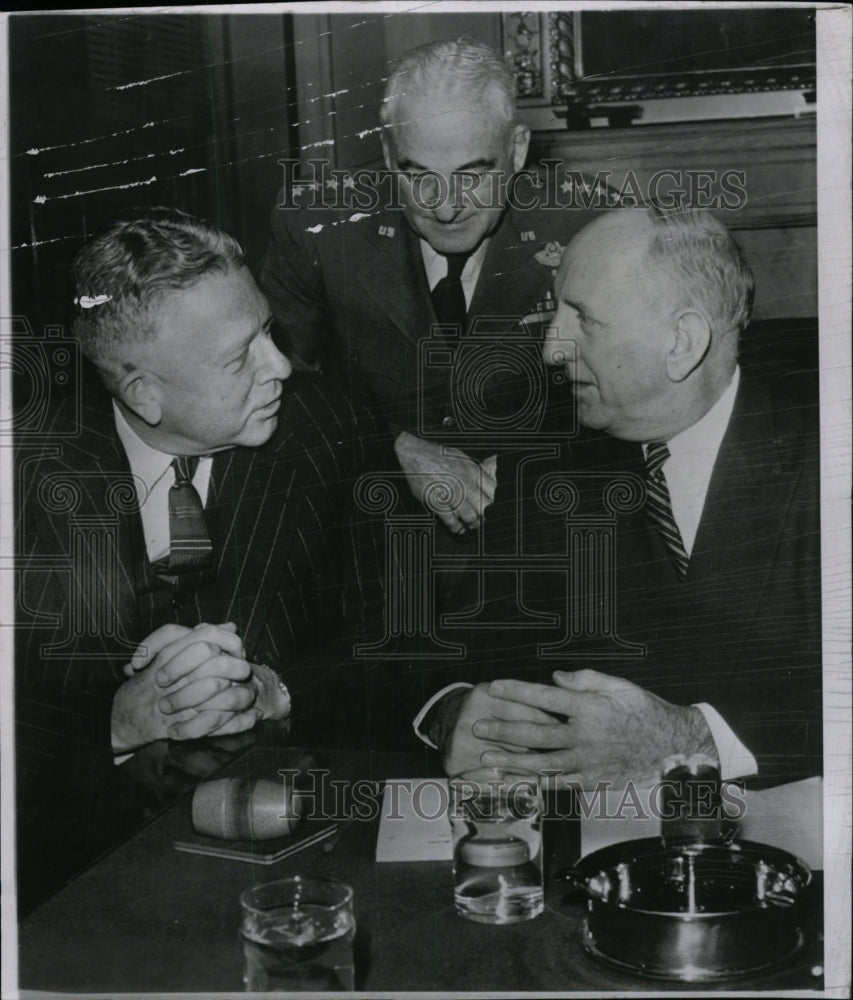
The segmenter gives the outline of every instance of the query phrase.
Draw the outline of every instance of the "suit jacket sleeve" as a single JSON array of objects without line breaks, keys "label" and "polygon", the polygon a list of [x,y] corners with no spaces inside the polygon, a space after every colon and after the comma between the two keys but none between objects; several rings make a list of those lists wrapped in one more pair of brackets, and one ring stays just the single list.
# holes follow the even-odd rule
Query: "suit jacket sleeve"
[{"label": "suit jacket sleeve", "polygon": [[267,627],[279,655],[266,661],[276,665],[293,696],[293,740],[310,744],[337,745],[364,744],[367,713],[367,660],[355,655],[355,647],[375,639],[382,626],[383,592],[382,518],[364,509],[358,498],[357,485],[361,475],[389,466],[371,415],[355,407],[323,377],[301,375],[294,400],[294,417],[301,431],[296,449],[283,458],[284,467],[298,461],[305,490],[298,541],[288,558],[296,575],[272,601]]},{"label": "suit jacket sleeve", "polygon": [[[733,629],[719,638],[719,674],[710,678],[708,695],[695,697],[713,705],[758,761],[759,784],[773,784],[822,773],[822,713],[820,493],[816,426],[798,455],[796,442],[786,438],[787,451],[797,457],[791,461],[789,475],[794,481],[774,544],[771,569],[766,575],[753,613],[741,621],[736,608],[732,608]],[[728,662],[733,666],[726,674],[722,666]]]},{"label": "suit jacket sleeve", "polygon": [[55,888],[76,868],[84,866],[113,844],[114,821],[122,822],[122,769],[115,766],[111,749],[111,705],[118,683],[120,658],[110,662],[94,644],[95,638],[73,628],[73,615],[59,574],[68,571],[55,566],[58,551],[35,530],[32,515],[39,506],[35,491],[40,479],[32,477],[29,491],[19,492],[19,520],[15,649],[15,748],[18,851],[18,889],[21,912]]}]

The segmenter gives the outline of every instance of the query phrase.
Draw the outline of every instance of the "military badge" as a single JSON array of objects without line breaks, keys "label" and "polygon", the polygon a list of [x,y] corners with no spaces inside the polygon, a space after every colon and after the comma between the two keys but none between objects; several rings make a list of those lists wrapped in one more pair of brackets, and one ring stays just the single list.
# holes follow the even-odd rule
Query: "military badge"
[{"label": "military badge", "polygon": [[522,325],[529,327],[535,324],[544,324],[549,323],[553,319],[556,312],[556,302],[550,289],[548,289],[543,297],[535,303],[531,311],[524,316],[521,321]]},{"label": "military badge", "polygon": [[546,244],[544,248],[536,253],[534,257],[537,262],[552,269],[552,274],[556,274],[556,271],[561,262],[566,246],[556,241],[551,241]]}]

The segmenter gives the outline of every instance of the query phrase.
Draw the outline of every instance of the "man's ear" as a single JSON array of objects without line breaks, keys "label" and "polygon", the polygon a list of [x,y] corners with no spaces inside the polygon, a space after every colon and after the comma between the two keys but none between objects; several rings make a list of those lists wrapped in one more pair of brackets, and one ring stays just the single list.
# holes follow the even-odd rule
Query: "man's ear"
[{"label": "man's ear", "polygon": [[155,426],[160,423],[162,416],[161,401],[162,397],[160,384],[156,377],[143,370],[135,369],[123,377],[117,389],[117,395],[119,399],[126,407],[151,426]]},{"label": "man's ear", "polygon": [[513,168],[515,172],[519,171],[523,168],[526,161],[531,134],[530,128],[526,125],[519,123],[514,126],[513,133]]},{"label": "man's ear", "polygon": [[672,382],[682,382],[701,364],[709,348],[711,339],[711,328],[707,318],[702,312],[691,309],[682,312],[676,317],[675,331],[672,346],[666,358],[667,374]]}]

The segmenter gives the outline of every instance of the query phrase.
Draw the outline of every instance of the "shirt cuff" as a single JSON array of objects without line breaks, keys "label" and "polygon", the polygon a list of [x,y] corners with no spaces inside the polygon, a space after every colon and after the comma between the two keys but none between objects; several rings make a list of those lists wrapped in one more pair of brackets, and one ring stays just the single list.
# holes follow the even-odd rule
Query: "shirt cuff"
[{"label": "shirt cuff", "polygon": [[694,706],[701,711],[711,732],[716,747],[720,765],[720,780],[728,780],[756,775],[758,771],[756,759],[734,733],[719,713],[710,704],[700,703]]},{"label": "shirt cuff", "polygon": [[426,704],[421,708],[413,722],[413,728],[415,733],[422,742],[433,749],[438,749],[434,742],[425,734],[419,728],[432,708],[450,692],[456,689],[465,688],[473,688],[472,684],[465,682],[456,682],[442,689],[432,696]]}]

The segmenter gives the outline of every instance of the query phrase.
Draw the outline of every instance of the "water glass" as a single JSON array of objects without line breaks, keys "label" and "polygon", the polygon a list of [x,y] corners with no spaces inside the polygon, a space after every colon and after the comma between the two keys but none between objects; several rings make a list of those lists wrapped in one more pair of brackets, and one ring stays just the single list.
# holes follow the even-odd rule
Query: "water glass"
[{"label": "water glass", "polygon": [[494,924],[506,924],[531,919],[541,913],[544,907],[542,856],[542,795],[538,776],[497,775],[489,777],[464,775],[450,781],[450,817],[453,845],[454,898],[457,913],[473,921]]},{"label": "water glass", "polygon": [[353,914],[353,891],[348,885],[336,881],[299,875],[291,878],[258,885],[245,890],[241,895],[242,920],[241,931],[244,954],[244,983],[247,991],[352,991],[354,987],[353,944],[356,926]]}]

